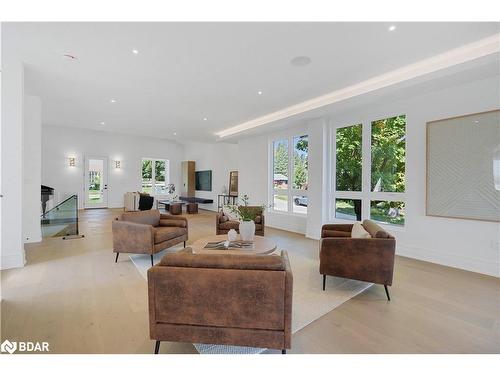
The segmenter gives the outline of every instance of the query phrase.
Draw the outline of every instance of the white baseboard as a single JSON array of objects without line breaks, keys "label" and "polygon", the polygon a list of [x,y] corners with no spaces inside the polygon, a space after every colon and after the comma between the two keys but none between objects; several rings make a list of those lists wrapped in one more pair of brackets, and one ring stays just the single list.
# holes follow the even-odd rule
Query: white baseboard
[{"label": "white baseboard", "polygon": [[397,244],[396,254],[410,258],[416,259],[433,263],[483,274],[496,277],[500,277],[500,262],[498,259],[495,261],[488,261],[456,254],[445,253],[434,249],[429,249],[403,244]]},{"label": "white baseboard", "polygon": [[25,260],[23,254],[2,254],[1,258],[0,269],[1,270],[24,267],[25,263]]}]

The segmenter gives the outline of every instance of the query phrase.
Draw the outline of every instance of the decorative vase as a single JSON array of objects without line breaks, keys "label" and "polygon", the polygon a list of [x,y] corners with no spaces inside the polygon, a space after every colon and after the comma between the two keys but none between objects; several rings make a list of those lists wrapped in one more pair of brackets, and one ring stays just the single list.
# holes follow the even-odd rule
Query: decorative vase
[{"label": "decorative vase", "polygon": [[230,229],[228,232],[228,239],[230,242],[235,241],[237,237],[237,233],[234,229]]},{"label": "decorative vase", "polygon": [[255,224],[253,220],[249,221],[240,221],[239,227],[240,237],[241,235],[241,240],[246,241],[252,241],[254,240],[255,230]]}]

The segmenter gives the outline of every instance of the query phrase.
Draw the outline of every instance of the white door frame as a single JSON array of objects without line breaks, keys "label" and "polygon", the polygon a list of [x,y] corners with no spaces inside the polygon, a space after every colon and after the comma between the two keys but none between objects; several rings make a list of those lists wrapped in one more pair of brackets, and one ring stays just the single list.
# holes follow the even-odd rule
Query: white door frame
[{"label": "white door frame", "polygon": [[[108,208],[108,157],[101,155],[86,155],[84,158],[85,162],[84,173],[84,208]],[[93,159],[103,160],[103,179],[101,183],[101,190],[103,199],[102,203],[93,203],[89,202],[88,196],[89,186],[88,173],[89,161]]]}]

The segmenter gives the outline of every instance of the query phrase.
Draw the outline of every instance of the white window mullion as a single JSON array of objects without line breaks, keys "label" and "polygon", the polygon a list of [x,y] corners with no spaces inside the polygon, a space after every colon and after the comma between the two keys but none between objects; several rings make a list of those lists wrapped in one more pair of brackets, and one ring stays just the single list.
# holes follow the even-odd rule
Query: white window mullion
[{"label": "white window mullion", "polygon": [[371,121],[364,121],[362,127],[362,220],[369,219],[370,215],[370,206],[371,178]]},{"label": "white window mullion", "polygon": [[155,159],[153,159],[151,160],[152,166],[152,194],[155,195],[156,195],[156,166]]},{"label": "white window mullion", "polygon": [[293,210],[292,193],[291,193],[294,181],[294,177],[293,172],[294,174],[293,152],[293,136],[292,136],[288,138],[288,171],[289,175],[288,196],[288,213],[292,213]]},{"label": "white window mullion", "polygon": [[330,198],[329,211],[329,216],[330,220],[335,220],[335,209],[336,189],[337,167],[337,137],[336,139],[337,131],[337,127],[330,123],[330,152],[329,156],[330,162],[330,171],[331,175],[329,181],[330,179],[330,185],[329,194]]}]

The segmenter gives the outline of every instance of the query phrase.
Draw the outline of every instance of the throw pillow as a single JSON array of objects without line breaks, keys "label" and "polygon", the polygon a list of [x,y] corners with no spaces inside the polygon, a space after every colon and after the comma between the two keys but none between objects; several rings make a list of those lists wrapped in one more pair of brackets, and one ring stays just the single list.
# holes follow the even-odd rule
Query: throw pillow
[{"label": "throw pillow", "polygon": [[371,236],[364,228],[361,223],[357,222],[355,223],[354,223],[351,234],[351,238],[371,238]]},{"label": "throw pillow", "polygon": [[140,211],[149,210],[151,210],[153,206],[154,201],[154,197],[152,197],[148,195],[140,195],[139,203],[139,207],[138,207]]},{"label": "throw pillow", "polygon": [[223,214],[220,218],[220,222],[223,223],[229,220],[227,216]]},{"label": "throw pillow", "polygon": [[224,205],[226,206],[223,206],[223,211],[224,215],[228,217],[229,220],[234,221],[238,221],[239,219],[238,215],[232,212],[229,207],[229,206]]}]

